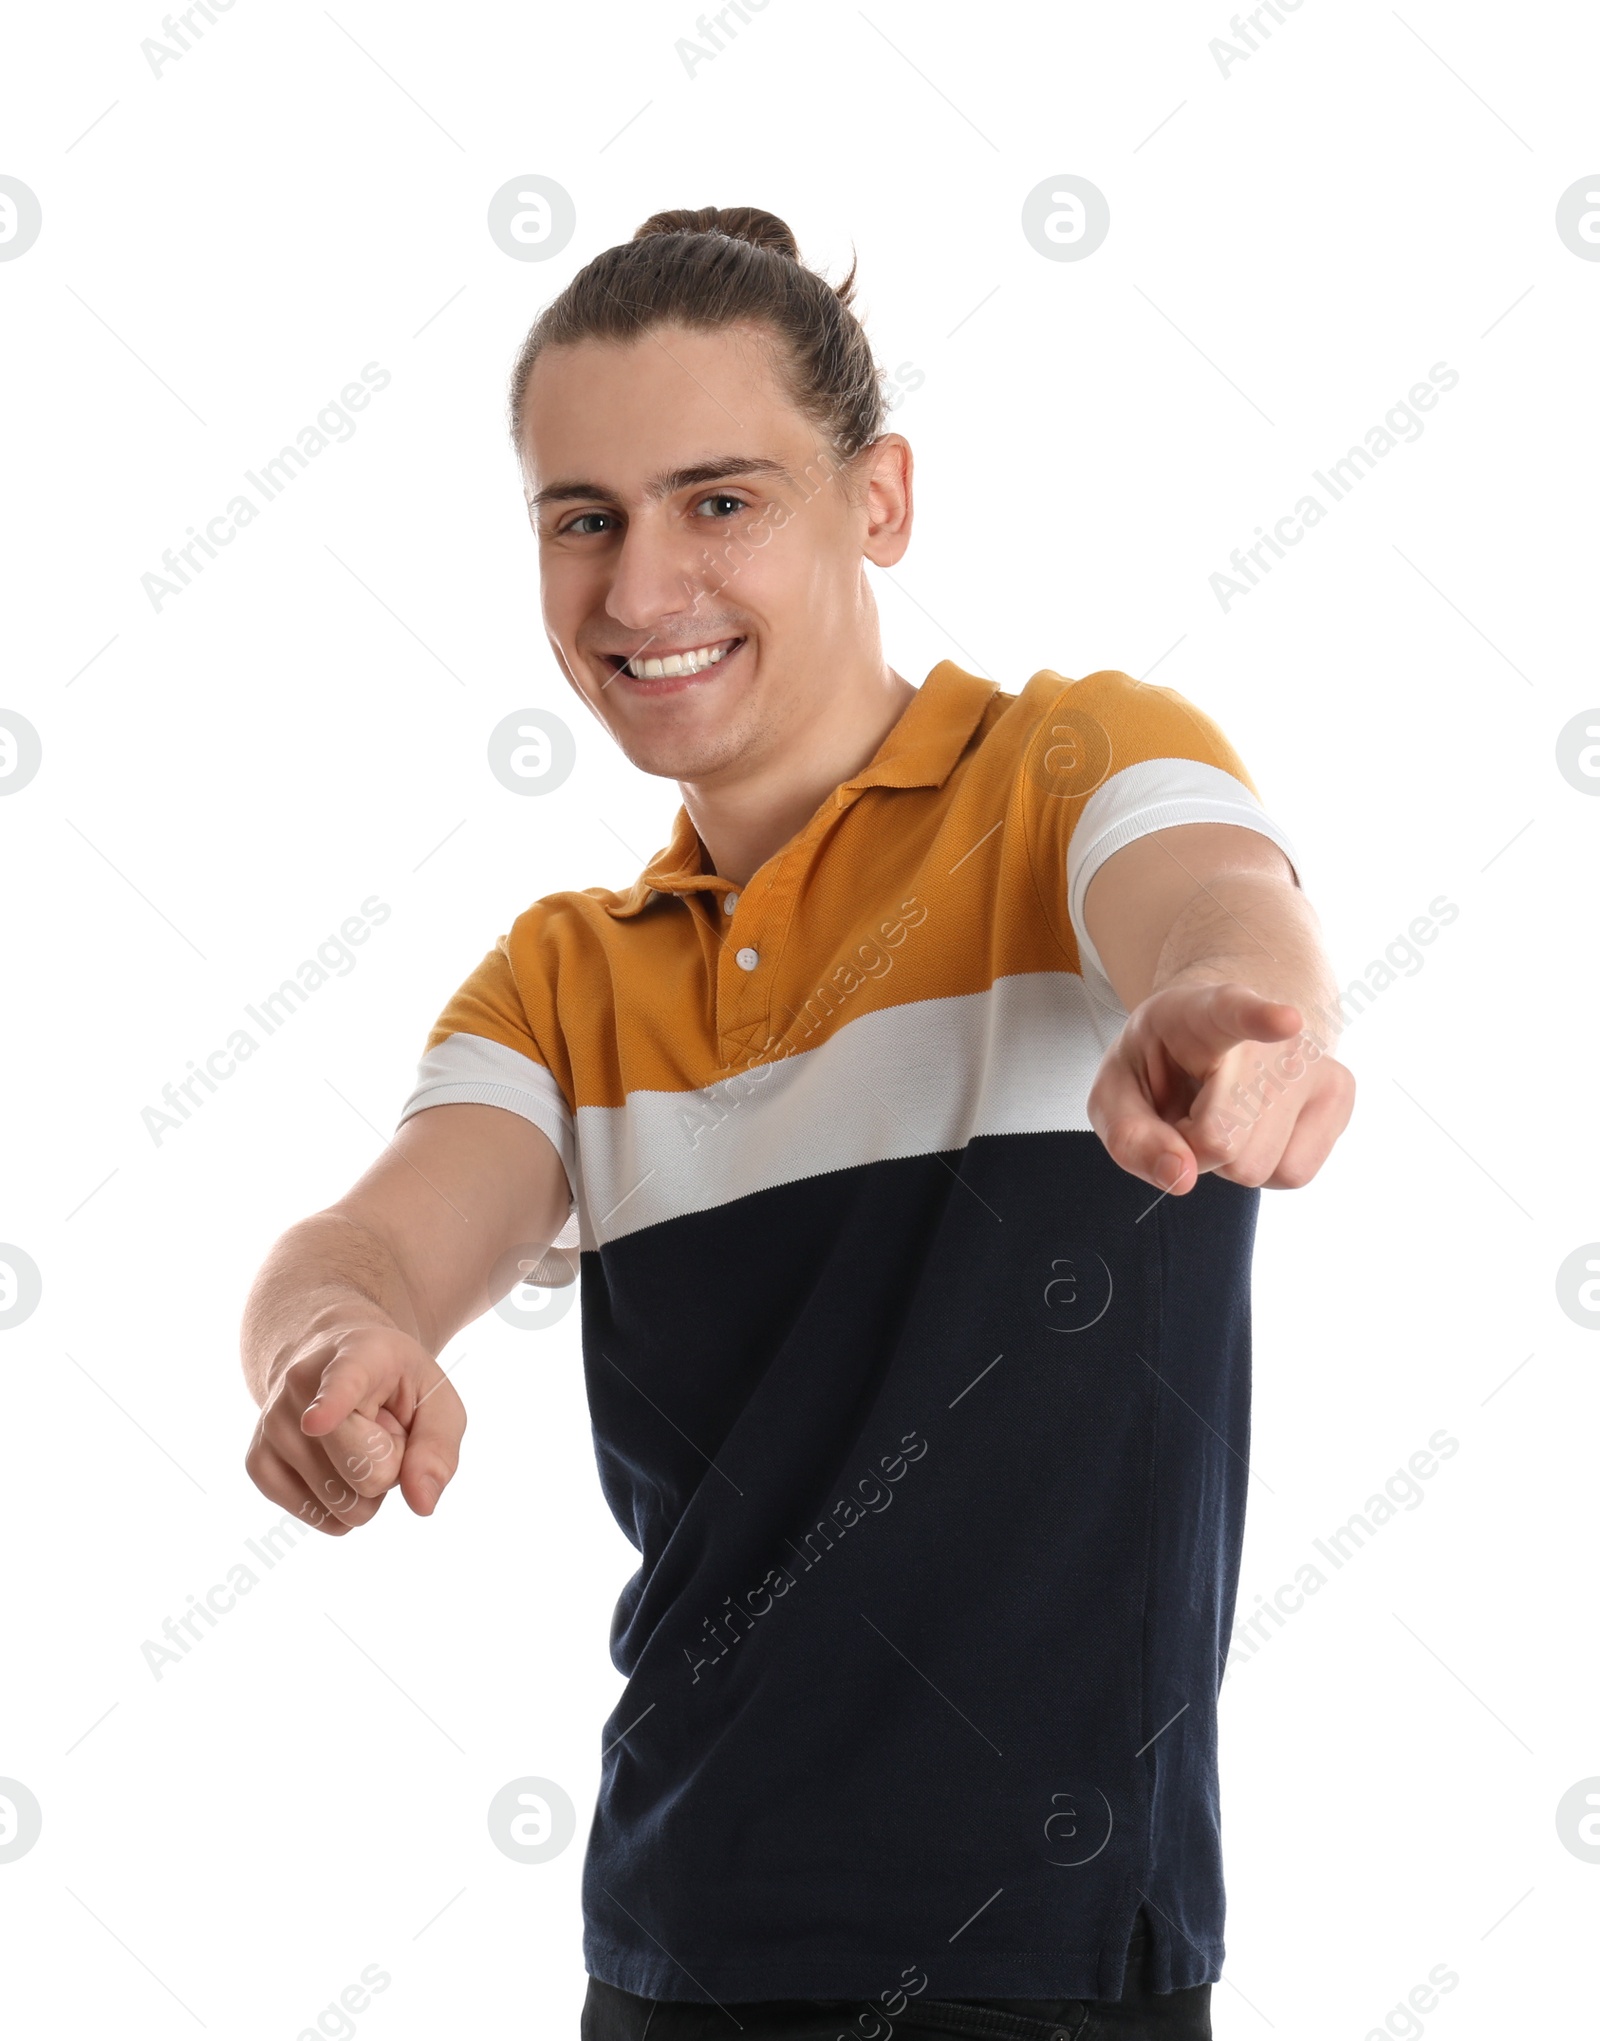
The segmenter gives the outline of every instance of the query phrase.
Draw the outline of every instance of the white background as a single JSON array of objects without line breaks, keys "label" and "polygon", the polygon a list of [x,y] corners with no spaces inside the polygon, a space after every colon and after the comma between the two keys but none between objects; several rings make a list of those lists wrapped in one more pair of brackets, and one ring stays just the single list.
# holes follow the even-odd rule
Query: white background
[{"label": "white background", "polygon": [[[882,361],[923,372],[892,418],[918,455],[918,532],[903,565],[876,579],[890,660],[916,681],[947,655],[1016,692],[1038,668],[1147,674],[1215,715],[1293,839],[1345,982],[1444,893],[1460,915],[1349,1030],[1356,1118],[1314,1186],[1262,1196],[1254,1456],[1240,1611],[1277,1588],[1441,1426],[1460,1451],[1223,1689],[1229,1962],[1212,2000],[1219,2037],[1592,2032],[1599,1873],[1557,1838],[1560,1795],[1600,1771],[1592,1578],[1598,1340],[1557,1307],[1556,1266],[1599,1232],[1592,1105],[1596,800],[1557,773],[1556,734],[1600,699],[1593,641],[1599,271],[1555,234],[1559,194],[1600,169],[1594,11],[1310,0],[1223,76],[1220,8],[856,8],[775,0],[690,78],[688,8],[238,4],[156,78],[140,48],[157,15],[107,3],[21,11],[8,26],[0,168],[38,193],[44,232],[1,276],[7,664],[0,702],[40,730],[43,770],[0,810],[6,898],[6,1115],[0,1232],[41,1266],[43,1303],[3,1340],[8,1655],[0,1765],[43,1805],[40,1843],[0,1871],[7,2031],[294,2038],[373,1962],[393,1981],[354,2022],[364,2037],[577,2032],[580,1861],[610,1704],[609,1610],[635,1560],[597,1492],[573,1313],[540,1335],[479,1320],[445,1354],[472,1415],[461,1475],[427,1523],[394,1499],[358,1537],[304,1540],[159,1681],[140,1650],[278,1518],[241,1465],[255,1415],[236,1361],[241,1301],[273,1238],[352,1182],[388,1135],[442,1001],[533,897],[573,885],[625,886],[667,835],[678,790],[635,773],[565,688],[540,628],[535,558],[503,425],[506,372],[535,312],[583,262],[661,206],[754,203],[779,212],[833,277],[859,253],[862,309]],[[140,581],[372,360],[393,382],[192,586],[154,611]],[[357,959],[159,1144],[141,1112],[374,893],[393,909]],[[1208,581],[1439,361],[1460,383],[1261,585],[1224,611]],[[562,1782],[579,1808],[578,1842],[548,1866],[513,1864],[488,1837],[491,1794],[525,1773]],[[487,732],[532,705],[573,723],[579,764],[556,795],[519,799],[486,771]],[[510,260],[484,228],[490,194],[535,171],[573,194],[577,235],[548,263]],[[1019,230],[1024,196],[1067,171],[1107,194],[1112,232],[1091,259],[1046,261]],[[1461,1980],[1420,2022],[1392,2010],[1441,1963]]]}]

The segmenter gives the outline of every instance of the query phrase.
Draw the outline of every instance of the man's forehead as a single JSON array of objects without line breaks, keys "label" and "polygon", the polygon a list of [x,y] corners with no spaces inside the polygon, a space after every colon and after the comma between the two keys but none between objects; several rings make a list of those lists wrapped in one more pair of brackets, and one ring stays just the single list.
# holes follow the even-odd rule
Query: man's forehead
[{"label": "man's forehead", "polygon": [[603,466],[610,482],[638,488],[656,474],[724,455],[729,449],[787,461],[814,435],[810,420],[798,409],[764,336],[736,326],[704,331],[664,324],[626,340],[599,338],[552,345],[536,358],[527,387],[522,451],[525,469],[539,487],[563,474],[597,479]]}]

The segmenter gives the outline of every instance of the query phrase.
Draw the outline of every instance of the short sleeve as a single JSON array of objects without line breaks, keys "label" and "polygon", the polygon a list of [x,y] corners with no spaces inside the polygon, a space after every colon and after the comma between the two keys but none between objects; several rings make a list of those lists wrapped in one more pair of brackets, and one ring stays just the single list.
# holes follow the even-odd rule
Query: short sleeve
[{"label": "short sleeve", "polygon": [[518,1114],[544,1131],[561,1157],[569,1184],[569,1222],[555,1245],[575,1244],[577,1156],[573,1112],[534,1036],[509,957],[509,938],[503,936],[450,998],[428,1036],[414,1086],[401,1109],[397,1125],[421,1110],[444,1104],[471,1103],[494,1105]]},{"label": "short sleeve", "polygon": [[1281,847],[1300,882],[1299,857],[1288,835],[1267,812],[1238,754],[1211,718],[1173,690],[1144,685],[1119,672],[1102,672],[1073,685],[1069,697],[1072,714],[1090,717],[1104,738],[1105,771],[1073,820],[1066,856],[1067,907],[1084,972],[1105,997],[1117,998],[1085,926],[1083,904],[1090,881],[1110,856],[1139,837],[1182,824],[1212,821],[1252,829]]}]

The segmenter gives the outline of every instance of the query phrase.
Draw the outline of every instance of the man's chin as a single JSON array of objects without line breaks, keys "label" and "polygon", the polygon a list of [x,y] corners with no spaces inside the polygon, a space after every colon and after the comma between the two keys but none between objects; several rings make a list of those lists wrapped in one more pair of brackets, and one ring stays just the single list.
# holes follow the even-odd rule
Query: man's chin
[{"label": "man's chin", "polygon": [[712,778],[734,756],[734,749],[727,745],[717,746],[702,742],[670,741],[639,742],[629,734],[617,733],[620,748],[633,766],[647,775],[684,783],[698,783]]},{"label": "man's chin", "polygon": [[722,690],[717,683],[672,697],[649,700],[618,695],[626,680],[617,680],[604,690],[595,708],[625,756],[642,772],[664,778],[686,781],[708,779],[740,756],[749,738],[749,708],[738,687]]}]

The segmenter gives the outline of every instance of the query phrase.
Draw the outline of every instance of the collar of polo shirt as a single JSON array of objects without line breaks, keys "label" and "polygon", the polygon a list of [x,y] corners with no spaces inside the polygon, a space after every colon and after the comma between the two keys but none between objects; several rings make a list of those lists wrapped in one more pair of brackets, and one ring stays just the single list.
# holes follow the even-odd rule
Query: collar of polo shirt
[{"label": "collar of polo shirt", "polygon": [[[835,789],[834,799],[871,787],[920,787],[941,786],[967,744],[998,684],[973,675],[946,659],[934,667],[865,767]],[[685,807],[679,806],[669,843],[648,863],[632,887],[605,910],[616,919],[636,915],[658,894],[727,888],[726,878],[703,871],[701,841]]]}]

